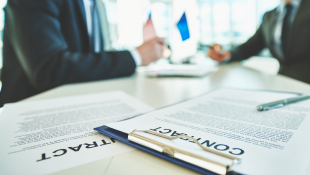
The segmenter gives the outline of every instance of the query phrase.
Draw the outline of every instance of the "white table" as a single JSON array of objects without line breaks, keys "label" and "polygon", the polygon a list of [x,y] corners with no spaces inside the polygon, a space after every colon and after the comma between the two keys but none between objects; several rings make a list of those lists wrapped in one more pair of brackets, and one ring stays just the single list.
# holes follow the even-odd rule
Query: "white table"
[{"label": "white table", "polygon": [[[29,101],[84,94],[117,90],[121,90],[153,107],[158,108],[177,103],[183,100],[199,96],[215,88],[223,86],[228,87],[248,89],[258,89],[282,91],[305,93],[310,92],[310,85],[281,75],[271,75],[262,73],[252,69],[241,66],[238,62],[220,66],[218,71],[206,76],[198,78],[171,77],[157,78],[149,78],[145,76],[143,72],[139,72],[129,77],[115,79],[109,80],[74,84],[61,86],[56,88],[29,98],[23,101]],[[154,174],[158,174],[162,175],[167,174],[197,174],[197,173],[140,151],[136,150],[131,152],[105,159],[55,173],[55,175],[70,174],[78,175],[81,174],[90,174],[94,175],[105,174],[109,175],[122,174]]]}]

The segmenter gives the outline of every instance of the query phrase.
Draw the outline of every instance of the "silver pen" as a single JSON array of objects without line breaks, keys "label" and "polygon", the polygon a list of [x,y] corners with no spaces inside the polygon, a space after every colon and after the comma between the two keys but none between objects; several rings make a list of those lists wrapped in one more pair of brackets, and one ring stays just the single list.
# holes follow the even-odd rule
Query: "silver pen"
[{"label": "silver pen", "polygon": [[306,100],[310,98],[310,94],[306,94],[304,95],[303,95],[296,97],[285,99],[277,101],[264,104],[262,104],[258,106],[257,105],[257,110],[260,111],[264,111],[273,109],[277,108],[282,107],[289,104],[294,103],[301,101]]}]

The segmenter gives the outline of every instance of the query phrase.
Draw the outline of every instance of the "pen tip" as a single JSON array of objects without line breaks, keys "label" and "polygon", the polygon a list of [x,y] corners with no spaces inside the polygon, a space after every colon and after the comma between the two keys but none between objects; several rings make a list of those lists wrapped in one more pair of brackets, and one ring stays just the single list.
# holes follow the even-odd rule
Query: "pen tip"
[{"label": "pen tip", "polygon": [[257,106],[257,110],[259,111],[263,111],[263,107],[261,106]]}]

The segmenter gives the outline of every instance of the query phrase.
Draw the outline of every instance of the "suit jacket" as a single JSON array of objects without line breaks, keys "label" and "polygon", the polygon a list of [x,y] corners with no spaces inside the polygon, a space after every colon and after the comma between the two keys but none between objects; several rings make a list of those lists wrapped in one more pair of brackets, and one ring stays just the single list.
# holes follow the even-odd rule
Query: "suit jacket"
[{"label": "suit jacket", "polygon": [[58,86],[63,84],[99,80],[130,75],[134,73],[136,65],[129,51],[113,52],[104,52],[97,54],[89,50],[89,38],[87,30],[85,13],[83,0],[9,0],[5,9],[5,24],[3,36],[3,67],[1,76],[2,82],[2,89],[0,95],[0,105],[10,102],[14,102]]},{"label": "suit jacket", "polygon": [[262,23],[259,28],[256,32],[247,42],[232,50],[232,61],[239,61],[250,57],[259,53],[263,48],[268,47],[272,55],[279,60],[280,64],[280,69],[279,73],[286,76],[308,83],[310,83],[310,9],[310,0],[303,0],[301,3],[291,27],[291,32],[289,42],[289,50],[286,51],[286,59],[280,59],[279,55],[277,55],[272,46],[272,42],[274,33],[274,30],[277,18],[277,14],[276,9],[266,13],[263,18]]}]

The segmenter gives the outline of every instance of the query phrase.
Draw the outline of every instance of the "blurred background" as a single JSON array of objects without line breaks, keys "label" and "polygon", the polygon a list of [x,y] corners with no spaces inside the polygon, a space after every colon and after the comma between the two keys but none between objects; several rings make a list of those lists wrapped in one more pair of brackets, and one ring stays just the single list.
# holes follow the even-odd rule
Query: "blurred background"
[{"label": "blurred background", "polygon": [[127,47],[140,45],[142,42],[142,26],[146,21],[150,12],[152,13],[152,18],[157,35],[166,39],[166,43],[170,44],[174,36],[174,31],[175,25],[184,11],[186,12],[190,28],[195,38],[200,49],[207,45],[217,43],[222,45],[229,49],[246,41],[251,36],[252,36],[259,25],[265,12],[273,9],[279,5],[280,0],[104,0],[107,9],[111,32],[115,47],[122,46]]},{"label": "blurred background", "polygon": [[[199,51],[204,54],[209,45],[216,43],[220,44],[226,49],[230,49],[237,46],[245,41],[252,36],[261,23],[264,12],[274,9],[279,4],[280,0],[103,0],[106,6],[109,25],[111,45],[113,49],[120,50],[133,48],[142,44],[143,40],[143,26],[151,13],[153,22],[157,36],[165,39],[167,45],[171,48],[172,52],[171,59],[176,62],[194,55]],[[190,37],[187,41],[182,41],[176,25],[185,11],[190,33]],[[4,24],[4,13],[1,9],[0,18],[0,30],[2,34]],[[8,0],[0,0],[0,6],[3,10]],[[273,74],[277,71],[275,68],[271,71],[269,68],[269,73]],[[0,55],[0,67],[2,67],[2,52]],[[261,55],[268,56],[268,51],[264,51]],[[2,51],[2,35],[1,36],[0,46]],[[272,60],[272,64],[276,64],[276,60]],[[247,63],[250,67],[252,65]]]},{"label": "blurred background", "polygon": [[[178,63],[185,59],[199,55],[204,57],[209,45],[216,43],[220,44],[226,49],[231,49],[243,43],[253,35],[261,23],[264,13],[273,9],[279,5],[280,0],[103,0],[106,5],[110,30],[110,35],[113,49],[128,49],[139,46],[143,41],[143,26],[151,13],[152,19],[157,36],[165,39],[167,45],[171,48],[172,52],[171,59],[174,63]],[[269,74],[276,74],[279,68],[279,64],[277,60],[270,58],[269,50],[264,50],[260,55],[266,58],[252,58],[244,62],[244,65]],[[176,25],[185,11],[190,33],[190,37],[187,41],[182,41],[179,31]]]}]

